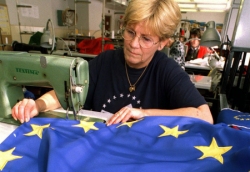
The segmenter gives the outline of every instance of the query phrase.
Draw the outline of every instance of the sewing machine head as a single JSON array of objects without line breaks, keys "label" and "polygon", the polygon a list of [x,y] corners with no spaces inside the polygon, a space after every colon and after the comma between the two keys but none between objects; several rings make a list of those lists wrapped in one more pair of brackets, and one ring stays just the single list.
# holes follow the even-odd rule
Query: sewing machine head
[{"label": "sewing machine head", "polygon": [[55,91],[58,99],[64,109],[73,111],[75,116],[84,105],[88,90],[89,79],[88,66],[88,62],[80,58],[67,57],[50,55],[42,54],[32,54],[24,52],[1,51],[0,54],[0,122],[4,119],[11,118],[11,109],[16,103],[24,98],[23,93],[22,86],[31,86],[52,87]]}]

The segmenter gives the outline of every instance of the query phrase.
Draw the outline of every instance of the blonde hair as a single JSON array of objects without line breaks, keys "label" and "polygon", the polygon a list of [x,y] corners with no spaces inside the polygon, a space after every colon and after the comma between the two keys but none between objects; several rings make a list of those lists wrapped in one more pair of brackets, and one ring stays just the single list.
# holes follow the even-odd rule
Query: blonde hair
[{"label": "blonde hair", "polygon": [[124,27],[128,26],[126,25],[137,24],[141,22],[144,22],[147,29],[151,31],[155,34],[162,40],[166,39],[172,36],[176,30],[177,27],[181,19],[181,14],[180,9],[177,3],[172,0],[131,0],[129,3],[128,7],[126,9],[125,14],[123,20],[123,27]]}]

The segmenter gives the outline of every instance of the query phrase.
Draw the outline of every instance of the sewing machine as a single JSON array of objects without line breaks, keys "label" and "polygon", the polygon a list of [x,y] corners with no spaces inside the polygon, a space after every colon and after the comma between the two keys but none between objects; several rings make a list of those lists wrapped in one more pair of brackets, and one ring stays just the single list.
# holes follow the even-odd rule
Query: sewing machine
[{"label": "sewing machine", "polygon": [[80,58],[76,58],[52,55],[42,54],[34,54],[23,52],[1,51],[0,56],[0,122],[13,123],[14,119],[13,121],[11,114],[11,109],[16,103],[24,98],[22,87],[27,86],[52,87],[55,91],[57,97],[60,103],[64,110],[69,111],[73,111],[75,118],[79,111],[84,105],[88,90],[89,83],[88,62]]}]

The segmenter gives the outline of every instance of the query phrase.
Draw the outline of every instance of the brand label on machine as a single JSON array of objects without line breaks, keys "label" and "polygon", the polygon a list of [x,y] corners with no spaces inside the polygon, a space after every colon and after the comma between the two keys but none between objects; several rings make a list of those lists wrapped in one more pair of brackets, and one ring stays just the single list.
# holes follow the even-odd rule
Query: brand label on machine
[{"label": "brand label on machine", "polygon": [[21,73],[25,73],[29,74],[38,75],[39,73],[40,72],[36,70],[26,69],[20,68],[16,68],[16,72]]}]

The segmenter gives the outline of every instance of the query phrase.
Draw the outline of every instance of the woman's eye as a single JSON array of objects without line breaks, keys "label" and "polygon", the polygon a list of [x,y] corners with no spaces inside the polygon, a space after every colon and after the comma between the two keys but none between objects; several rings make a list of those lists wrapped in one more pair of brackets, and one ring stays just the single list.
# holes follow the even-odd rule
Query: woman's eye
[{"label": "woman's eye", "polygon": [[134,32],[130,30],[127,30],[128,33],[132,35],[134,35]]},{"label": "woman's eye", "polygon": [[149,42],[153,42],[152,41],[150,38],[146,37],[142,37],[140,38],[144,40],[143,41]]}]

